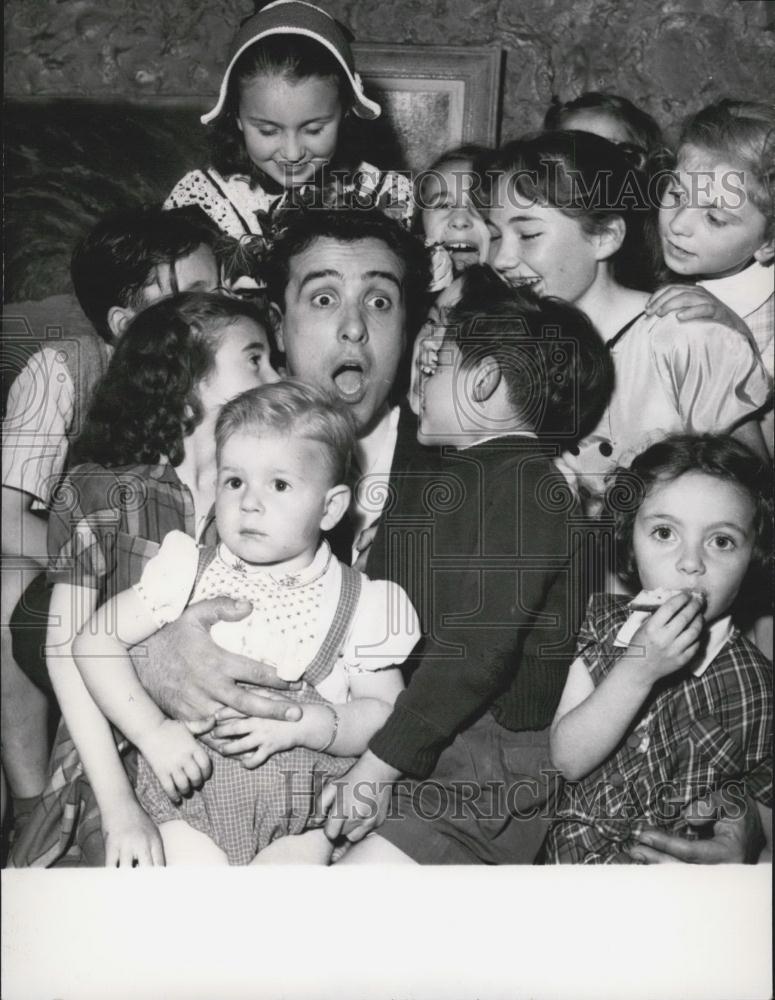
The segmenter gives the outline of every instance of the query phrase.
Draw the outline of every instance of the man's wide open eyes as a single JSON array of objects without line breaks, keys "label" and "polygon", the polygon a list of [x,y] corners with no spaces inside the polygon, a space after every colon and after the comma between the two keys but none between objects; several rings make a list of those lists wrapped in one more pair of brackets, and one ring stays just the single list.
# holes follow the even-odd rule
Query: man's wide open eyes
[{"label": "man's wide open eyes", "polygon": [[370,298],[369,302],[377,311],[385,311],[391,309],[393,304],[391,299],[384,295],[378,294],[380,295],[375,295]]},{"label": "man's wide open eyes", "polygon": [[328,292],[321,292],[314,295],[311,300],[314,305],[319,307],[326,308],[334,304],[335,300],[334,296]]}]

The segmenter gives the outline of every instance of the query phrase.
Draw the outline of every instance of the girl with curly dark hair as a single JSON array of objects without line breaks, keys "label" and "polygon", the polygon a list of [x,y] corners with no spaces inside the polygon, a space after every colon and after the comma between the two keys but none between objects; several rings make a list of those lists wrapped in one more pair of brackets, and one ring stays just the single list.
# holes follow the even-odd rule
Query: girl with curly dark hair
[{"label": "girl with curly dark hair", "polygon": [[218,408],[231,395],[277,378],[271,366],[271,325],[268,315],[250,303],[215,294],[189,293],[164,300],[139,313],[118,345],[110,365],[96,391],[83,431],[73,446],[74,463],[90,461],[109,467],[138,463],[157,463],[165,458],[173,466],[179,466],[185,457],[185,442],[207,418],[207,433],[213,430]]},{"label": "girl with curly dark hair", "polygon": [[[98,606],[139,579],[142,569],[169,531],[179,530],[201,541],[213,533],[216,470],[214,426],[221,408],[232,396],[278,378],[270,363],[270,318],[251,304],[213,293],[190,292],[158,301],[134,317],[117,347],[98,389],[75,450],[76,465],[54,492],[49,527],[50,578],[53,588],[46,663],[64,718],[56,739],[43,796],[10,860],[15,865],[87,864],[128,865],[148,862],[159,850],[158,832],[135,800],[128,776],[115,750],[114,735],[88,694],[72,658],[71,647],[77,631]],[[107,779],[91,788],[84,770],[95,756],[114,761]]]}]

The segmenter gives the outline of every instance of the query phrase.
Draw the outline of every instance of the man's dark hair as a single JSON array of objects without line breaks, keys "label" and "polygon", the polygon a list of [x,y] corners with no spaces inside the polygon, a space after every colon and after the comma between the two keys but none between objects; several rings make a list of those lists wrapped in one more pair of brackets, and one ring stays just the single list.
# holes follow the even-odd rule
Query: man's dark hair
[{"label": "man's dark hair", "polygon": [[114,338],[108,323],[108,312],[115,306],[137,309],[143,306],[143,289],[154,280],[157,267],[165,264],[170,266],[174,291],[174,265],[177,260],[190,254],[203,245],[213,248],[219,236],[219,230],[199,207],[191,206],[164,211],[160,206],[142,206],[115,212],[105,216],[75,249],[71,261],[71,276],[75,292],[83,311],[101,337],[110,344]]},{"label": "man's dark hair", "polygon": [[372,239],[383,243],[404,264],[403,299],[406,312],[406,337],[410,343],[424,320],[427,302],[427,289],[431,279],[430,256],[423,243],[395,221],[376,208],[360,209],[355,208],[324,210],[311,208],[290,211],[283,216],[284,228],[274,242],[264,274],[270,299],[284,310],[286,288],[289,280],[291,260],[311,247],[319,239],[331,239],[347,244]]}]

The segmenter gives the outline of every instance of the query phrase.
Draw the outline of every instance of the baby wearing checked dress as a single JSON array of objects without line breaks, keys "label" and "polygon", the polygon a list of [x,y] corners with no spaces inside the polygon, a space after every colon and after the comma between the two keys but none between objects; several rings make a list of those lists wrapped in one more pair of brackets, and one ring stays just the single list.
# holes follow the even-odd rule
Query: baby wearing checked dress
[{"label": "baby wearing checked dress", "polygon": [[[373,581],[337,560],[320,536],[345,514],[351,493],[344,482],[355,435],[349,413],[317,390],[287,380],[241,394],[223,408],[216,429],[218,468],[216,519],[220,543],[203,549],[182,532],[169,533],[138,584],[101,608],[76,640],[75,659],[97,704],[140,750],[136,795],[160,829],[167,864],[184,861],[252,863],[268,845],[292,834],[282,850],[283,860],[329,860],[333,848],[321,829],[307,829],[323,784],[345,773],[389,714],[402,684],[399,667],[420,636],[417,616],[405,593],[393,583]],[[304,704],[299,721],[246,718],[228,709],[201,723],[186,724],[165,718],[138,682],[125,650],[181,614],[188,603],[222,595],[251,603],[252,612],[239,622],[217,622],[211,635],[223,648],[273,664],[282,679],[301,682],[299,691],[284,693]],[[220,752],[207,748],[194,737],[207,733],[217,741]],[[270,850],[261,861],[278,857]]]}]

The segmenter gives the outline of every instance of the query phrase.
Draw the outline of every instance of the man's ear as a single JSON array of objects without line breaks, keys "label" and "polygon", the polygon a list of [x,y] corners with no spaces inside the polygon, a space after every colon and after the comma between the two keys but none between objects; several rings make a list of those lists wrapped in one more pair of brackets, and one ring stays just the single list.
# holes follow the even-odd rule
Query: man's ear
[{"label": "man's ear", "polygon": [[502,375],[500,365],[494,357],[487,356],[477,363],[474,371],[472,397],[476,403],[485,403],[493,394],[500,383]]},{"label": "man's ear", "polygon": [[754,258],[761,264],[765,265],[771,263],[775,257],[775,238],[774,238],[762,244],[754,254]]},{"label": "man's ear", "polygon": [[125,307],[113,306],[109,311],[107,317],[107,323],[113,335],[116,339],[120,338],[126,330],[128,325],[135,315],[135,311]]},{"label": "man's ear", "polygon": [[347,511],[350,503],[351,491],[347,485],[339,484],[328,490],[325,500],[325,509],[320,525],[322,531],[329,531],[340,521]]},{"label": "man's ear", "polygon": [[273,302],[269,302],[269,312],[273,327],[273,331],[278,349],[285,354],[284,333],[284,320],[283,313],[279,306]]},{"label": "man's ear", "polygon": [[624,241],[626,233],[626,223],[621,216],[615,215],[606,221],[604,227],[592,237],[596,246],[596,259],[605,260],[609,258],[619,250]]}]

